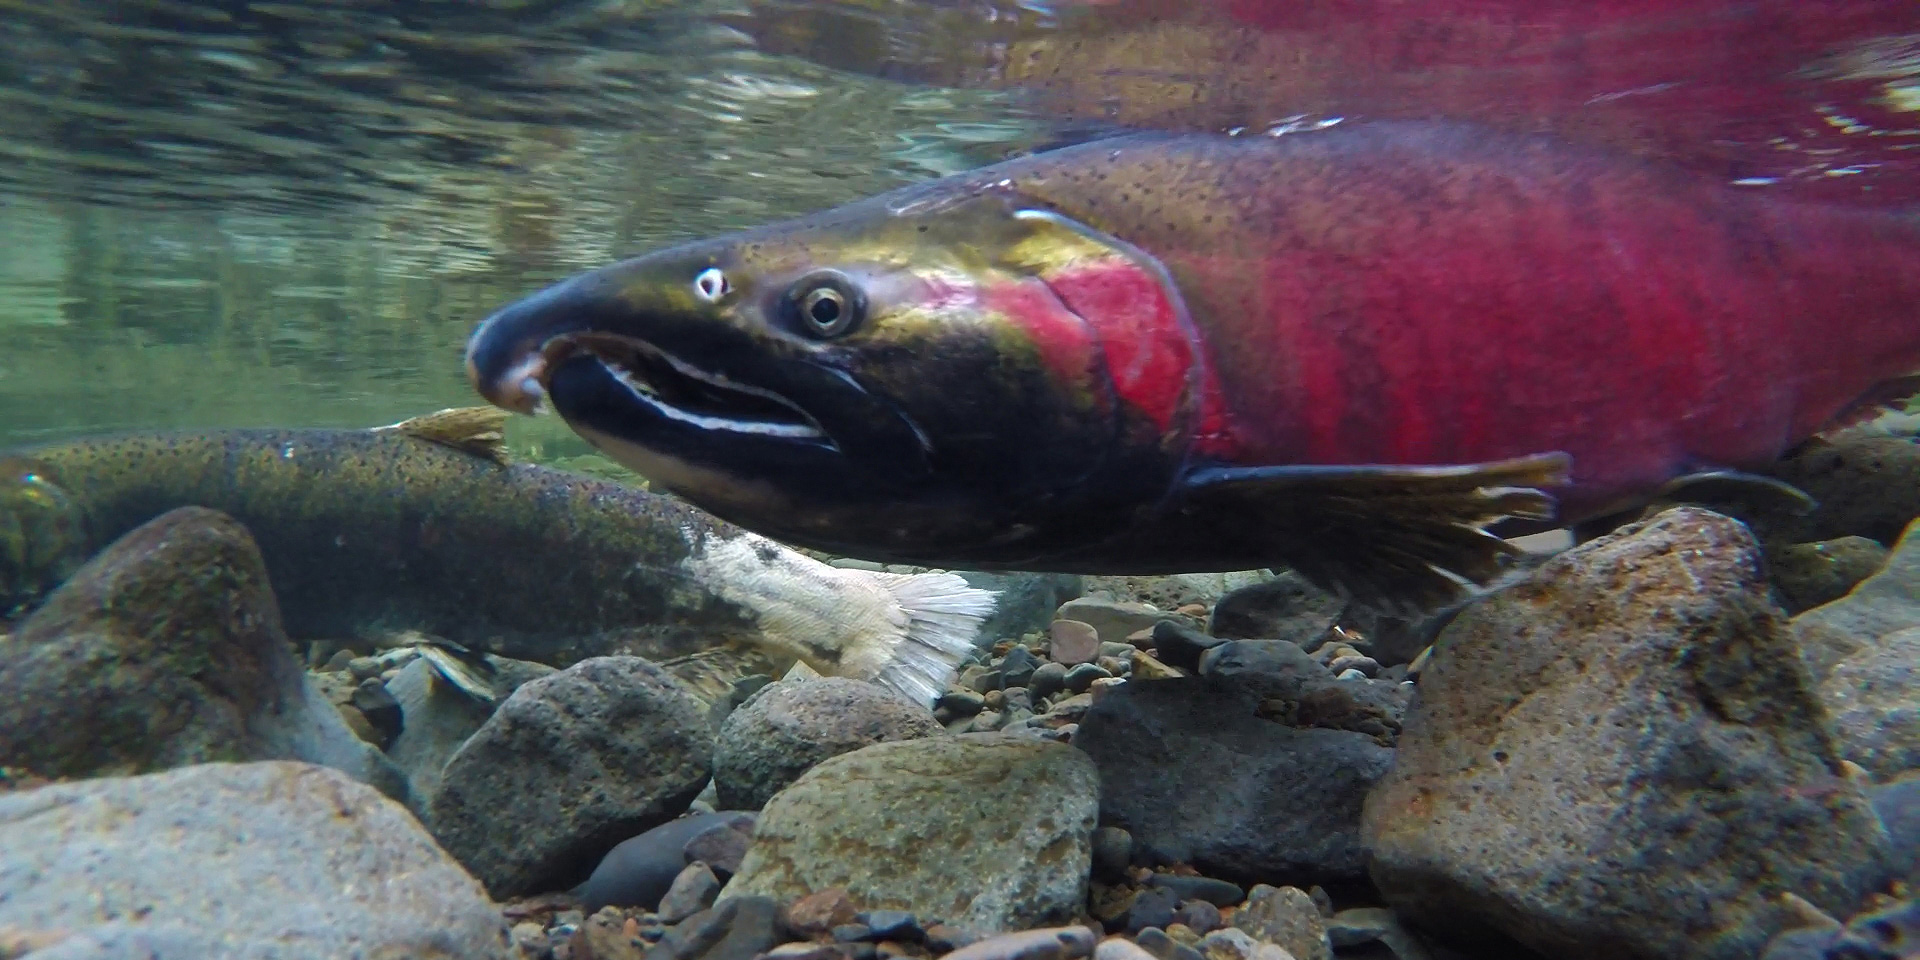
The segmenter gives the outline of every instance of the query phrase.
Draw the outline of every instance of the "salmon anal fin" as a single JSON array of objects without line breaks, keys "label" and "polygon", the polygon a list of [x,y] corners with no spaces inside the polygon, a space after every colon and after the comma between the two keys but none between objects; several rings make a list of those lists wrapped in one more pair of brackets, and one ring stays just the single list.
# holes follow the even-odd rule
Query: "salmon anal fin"
[{"label": "salmon anal fin", "polygon": [[1567,484],[1570,456],[1554,452],[1495,462],[1446,466],[1300,466],[1203,468],[1187,475],[1176,510],[1191,517],[1220,520],[1218,534],[1246,541],[1247,550],[1262,550],[1321,586],[1394,615],[1419,616],[1471,599],[1512,571],[1521,550],[1484,529],[1503,518],[1554,520],[1558,502],[1543,489]]}]

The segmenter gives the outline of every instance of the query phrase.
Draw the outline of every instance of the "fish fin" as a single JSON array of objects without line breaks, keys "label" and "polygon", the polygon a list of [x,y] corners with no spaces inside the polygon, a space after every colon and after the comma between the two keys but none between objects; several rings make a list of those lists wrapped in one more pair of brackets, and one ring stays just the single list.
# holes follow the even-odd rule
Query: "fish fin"
[{"label": "fish fin", "polygon": [[1830,434],[1872,422],[1889,413],[1902,410],[1908,401],[1920,394],[1920,374],[1912,374],[1881,382],[1871,387],[1817,430],[1815,434]]},{"label": "fish fin", "polygon": [[485,658],[449,641],[432,640],[417,644],[414,648],[439,677],[463,694],[481,703],[492,704],[498,701],[499,696],[494,683],[495,668]]},{"label": "fish fin", "polygon": [[981,626],[997,605],[999,592],[973,587],[957,574],[945,572],[902,574],[876,572],[871,575],[891,594],[909,620],[906,627],[874,681],[922,705],[931,706],[955,679],[960,666],[976,653]]},{"label": "fish fin", "polygon": [[739,680],[757,674],[777,676],[787,665],[784,659],[775,659],[759,647],[740,644],[711,648],[661,661],[659,665],[688,687],[700,698],[710,704],[728,697]]},{"label": "fish fin", "polygon": [[376,432],[391,431],[442,445],[504,465],[510,461],[510,455],[504,443],[503,429],[512,412],[492,406],[472,406],[446,409],[404,420],[388,426],[373,428]]},{"label": "fish fin", "polygon": [[1793,516],[1807,516],[1817,508],[1816,501],[1798,487],[1778,478],[1732,470],[1710,470],[1676,477],[1662,486],[1650,500],[1656,501],[1697,503],[1708,506],[1718,504],[1736,507],[1745,506],[1764,513],[1778,513]]},{"label": "fish fin", "polygon": [[1484,529],[1502,518],[1554,520],[1557,500],[1541,488],[1567,484],[1570,456],[1554,452],[1494,462],[1443,466],[1297,466],[1201,468],[1187,475],[1176,511],[1232,518],[1220,535],[1250,539],[1249,548],[1271,554],[1320,586],[1388,614],[1414,618],[1469,600],[1517,572],[1515,561],[1524,551]]}]

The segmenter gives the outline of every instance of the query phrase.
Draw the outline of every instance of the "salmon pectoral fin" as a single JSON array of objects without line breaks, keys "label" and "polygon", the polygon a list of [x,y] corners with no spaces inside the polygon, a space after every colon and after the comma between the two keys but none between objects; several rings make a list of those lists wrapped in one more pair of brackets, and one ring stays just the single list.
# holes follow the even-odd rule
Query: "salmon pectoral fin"
[{"label": "salmon pectoral fin", "polygon": [[1543,489],[1568,483],[1569,455],[1553,452],[1495,462],[1444,466],[1298,466],[1202,468],[1187,475],[1178,511],[1215,534],[1241,541],[1245,549],[1271,556],[1323,587],[1396,616],[1420,616],[1473,598],[1510,572],[1523,551],[1484,529],[1505,518],[1553,520],[1558,502]]},{"label": "salmon pectoral fin", "polygon": [[1817,502],[1800,488],[1782,479],[1734,470],[1713,470],[1687,474],[1668,481],[1651,497],[1655,504],[1686,503],[1709,507],[1720,506],[1738,514],[1754,513],[1801,517],[1810,514],[1817,508]]}]

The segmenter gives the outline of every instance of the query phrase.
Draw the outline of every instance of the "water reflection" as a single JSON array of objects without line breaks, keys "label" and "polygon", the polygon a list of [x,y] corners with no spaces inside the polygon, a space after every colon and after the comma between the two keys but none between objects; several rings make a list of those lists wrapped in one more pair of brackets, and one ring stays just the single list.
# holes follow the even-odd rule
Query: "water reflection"
[{"label": "water reflection", "polygon": [[[1028,128],[1000,94],[900,85],[757,52],[745,34],[688,15],[682,3],[290,4],[95,3],[34,6],[0,25],[0,106],[10,117],[0,156],[0,225],[11,251],[0,263],[0,445],[107,429],[159,426],[372,425],[440,406],[474,402],[458,361],[470,325],[496,305],[571,272],[644,247],[785,216],[993,160],[1019,145]],[[516,422],[520,447],[561,454],[580,446],[562,427]]]}]

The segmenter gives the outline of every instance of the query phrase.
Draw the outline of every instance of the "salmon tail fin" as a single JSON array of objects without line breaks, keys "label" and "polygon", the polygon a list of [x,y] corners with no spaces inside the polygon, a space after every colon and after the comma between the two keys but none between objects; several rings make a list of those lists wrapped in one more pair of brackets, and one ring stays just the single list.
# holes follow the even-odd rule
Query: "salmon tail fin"
[{"label": "salmon tail fin", "polygon": [[873,573],[874,579],[892,595],[907,619],[906,626],[874,681],[924,705],[930,705],[942,695],[955,678],[961,665],[977,652],[981,627],[998,603],[998,592],[973,587],[956,573],[938,572],[915,574]]},{"label": "salmon tail fin", "polygon": [[407,419],[387,426],[372,428],[376,432],[393,432],[438,444],[503,465],[509,462],[510,456],[504,443],[504,426],[512,412],[491,406],[474,406],[447,409]]}]

